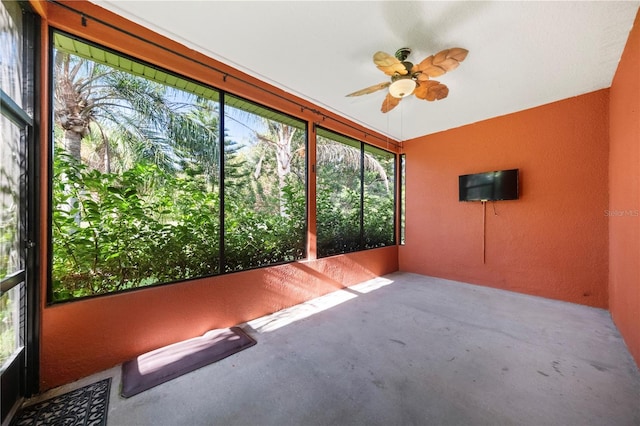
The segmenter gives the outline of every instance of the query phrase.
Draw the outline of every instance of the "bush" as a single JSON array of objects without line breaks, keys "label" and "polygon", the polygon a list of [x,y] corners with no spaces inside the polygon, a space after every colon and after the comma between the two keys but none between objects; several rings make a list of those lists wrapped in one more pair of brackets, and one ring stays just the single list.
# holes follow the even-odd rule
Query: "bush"
[{"label": "bush", "polygon": [[[52,278],[53,300],[58,301],[212,275],[220,273],[220,203],[218,189],[209,186],[201,176],[182,175],[174,176],[151,164],[139,164],[120,175],[91,170],[60,150],[55,153],[53,197],[53,253]],[[304,258],[306,204],[304,187],[293,182],[284,188],[286,216],[258,213],[231,197],[225,204],[225,272],[235,271]]]}]

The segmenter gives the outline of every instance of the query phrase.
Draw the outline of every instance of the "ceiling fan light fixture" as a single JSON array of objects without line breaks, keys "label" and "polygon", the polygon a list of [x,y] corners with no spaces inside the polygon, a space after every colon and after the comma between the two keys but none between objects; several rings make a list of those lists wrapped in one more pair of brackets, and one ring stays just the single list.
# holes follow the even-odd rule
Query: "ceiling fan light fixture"
[{"label": "ceiling fan light fixture", "polygon": [[416,82],[410,78],[403,78],[395,81],[389,86],[389,92],[393,97],[398,98],[402,98],[411,95],[414,91],[416,87]]}]

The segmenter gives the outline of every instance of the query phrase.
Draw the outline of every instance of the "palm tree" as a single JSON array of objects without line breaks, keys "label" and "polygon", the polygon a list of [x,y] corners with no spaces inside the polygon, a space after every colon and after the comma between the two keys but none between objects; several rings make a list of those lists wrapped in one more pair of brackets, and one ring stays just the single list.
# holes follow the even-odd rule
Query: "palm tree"
[{"label": "palm tree", "polygon": [[[284,201],[285,197],[284,190],[287,183],[287,178],[291,172],[292,146],[294,139],[300,132],[297,128],[272,120],[266,120],[266,131],[255,134],[259,141],[265,144],[272,149],[275,154],[276,162],[276,170],[278,181],[278,194],[280,213],[283,217],[287,215]],[[255,175],[259,175],[258,168]]]},{"label": "palm tree", "polygon": [[[93,165],[103,172],[112,172],[114,157],[135,157],[130,159],[122,158],[123,163],[132,164],[141,159],[152,161],[167,170],[179,170],[184,160],[210,165],[217,163],[219,145],[216,112],[213,103],[170,87],[73,55],[58,49],[55,53],[54,96],[55,107],[54,112],[55,124],[62,129],[62,147],[73,157],[79,160],[92,154],[83,150],[83,141],[93,140],[93,154],[100,153],[101,160]],[[209,112],[205,118],[203,111]]]},{"label": "palm tree", "polygon": [[[62,52],[57,52],[55,56],[55,85],[54,100],[55,104],[54,113],[55,121],[63,130],[63,146],[66,151],[75,158],[81,159],[81,140],[89,134],[89,125],[91,121],[89,101],[92,86],[86,84],[86,79],[79,77],[82,66],[89,63],[85,61],[78,61],[72,64],[70,55]],[[90,71],[85,73],[91,76],[94,66]]]},{"label": "palm tree", "polygon": [[[260,155],[255,165],[253,176],[256,180],[261,176],[266,155],[274,154],[276,162],[276,173],[278,185],[280,214],[286,217],[284,192],[288,178],[292,171],[291,163],[296,155],[304,158],[306,149],[302,138],[302,131],[296,127],[233,108],[226,118],[234,121],[251,132],[260,145],[266,147],[265,151]],[[361,166],[361,149],[345,144],[319,137],[316,149],[316,160],[319,165],[334,165],[339,164],[351,170],[359,170]],[[372,154],[364,152],[364,169],[376,173],[384,184],[386,191],[390,190],[388,177],[384,167]]]},{"label": "palm tree", "polygon": [[[319,138],[316,148],[316,160],[319,165],[340,164],[352,170],[358,170],[361,166],[361,153],[360,149],[346,144],[323,138]],[[364,152],[364,164],[362,165],[366,171],[371,171],[378,175],[378,176],[383,183],[387,192],[390,190],[388,177],[384,166],[371,154]]]}]

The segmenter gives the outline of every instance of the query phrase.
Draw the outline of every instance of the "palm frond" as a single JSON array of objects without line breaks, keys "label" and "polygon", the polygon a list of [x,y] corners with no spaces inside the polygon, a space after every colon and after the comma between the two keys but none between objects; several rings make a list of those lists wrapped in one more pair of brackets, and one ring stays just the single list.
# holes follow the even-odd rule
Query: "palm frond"
[{"label": "palm frond", "polygon": [[[318,164],[326,165],[333,164],[341,164],[345,167],[352,170],[358,170],[361,166],[361,149],[342,143],[336,142],[322,138],[319,138],[316,148],[316,160]],[[389,191],[389,180],[384,166],[371,154],[364,152],[364,169],[375,172],[383,182],[387,191]]]}]

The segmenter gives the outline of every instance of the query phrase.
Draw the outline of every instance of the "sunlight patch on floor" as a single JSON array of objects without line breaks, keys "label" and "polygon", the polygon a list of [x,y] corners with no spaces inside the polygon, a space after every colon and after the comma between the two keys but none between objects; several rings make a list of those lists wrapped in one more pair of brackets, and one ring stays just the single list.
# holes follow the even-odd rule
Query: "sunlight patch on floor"
[{"label": "sunlight patch on floor", "polygon": [[273,331],[295,322],[331,308],[358,297],[358,294],[366,294],[391,284],[395,281],[386,278],[378,277],[373,279],[330,293],[308,301],[250,321],[246,323],[247,326],[259,333],[264,333]]}]

